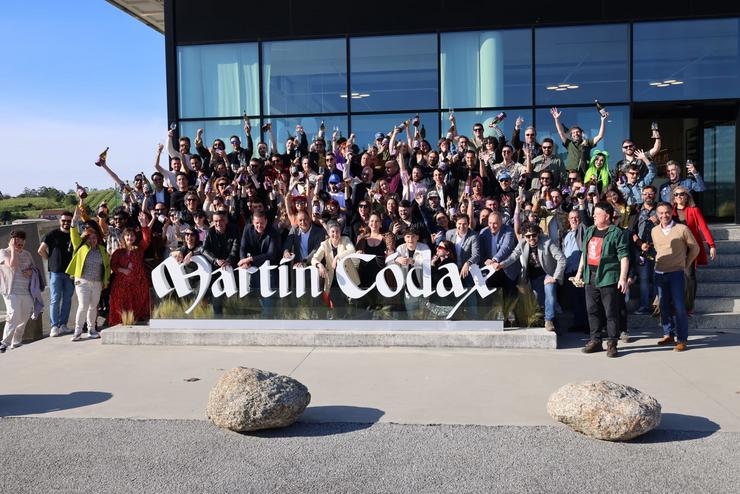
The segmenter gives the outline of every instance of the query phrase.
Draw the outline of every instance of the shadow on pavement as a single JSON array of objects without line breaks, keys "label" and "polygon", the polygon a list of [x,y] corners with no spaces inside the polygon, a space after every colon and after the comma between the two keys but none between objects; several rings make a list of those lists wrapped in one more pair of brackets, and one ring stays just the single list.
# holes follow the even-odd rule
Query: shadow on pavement
[{"label": "shadow on pavement", "polygon": [[704,417],[674,413],[663,413],[661,419],[661,424],[658,428],[643,436],[637,438],[631,442],[648,444],[694,440],[704,438],[710,436],[720,430],[720,426],[716,423]]},{"label": "shadow on pavement", "polygon": [[47,413],[57,411],[83,407],[103,402],[108,400],[114,395],[106,392],[80,391],[64,395],[60,394],[32,394],[24,395],[20,394],[10,395],[0,395],[0,416],[4,417]]},{"label": "shadow on pavement", "polygon": [[[688,351],[707,348],[712,348],[740,346],[740,335],[719,330],[689,332]],[[640,331],[631,332],[631,339],[630,343],[617,342],[620,356],[649,352],[672,352],[674,346],[658,346],[657,341],[662,336],[658,332]],[[587,342],[589,337],[583,333],[563,332],[558,334],[557,349],[567,349],[582,348]]]},{"label": "shadow on pavement", "polygon": [[287,428],[254,432],[247,435],[258,437],[267,438],[294,437],[312,437],[327,436],[352,432],[369,428],[384,415],[384,411],[375,408],[348,406],[314,406],[306,409],[298,422]]}]

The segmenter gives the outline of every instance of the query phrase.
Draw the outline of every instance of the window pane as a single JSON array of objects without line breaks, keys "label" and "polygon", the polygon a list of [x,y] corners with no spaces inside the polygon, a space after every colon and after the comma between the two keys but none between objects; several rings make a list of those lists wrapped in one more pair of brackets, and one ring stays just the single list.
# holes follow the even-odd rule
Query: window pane
[{"label": "window pane", "polygon": [[273,42],[263,43],[263,69],[264,107],[265,114],[271,115],[346,112],[346,41],[342,39],[328,39],[322,40]]},{"label": "window pane", "polygon": [[[484,127],[484,136],[495,136],[493,130],[489,126],[499,112],[497,111],[485,110],[487,111],[467,111],[463,112],[455,111],[455,116],[457,131],[459,135],[463,135],[472,138],[474,135],[472,130],[475,123],[482,123]],[[533,124],[532,110],[529,108],[524,109],[510,109],[505,112],[507,116],[499,126],[505,134],[508,143],[510,142],[515,123],[517,117],[520,116],[525,120],[522,126],[522,130]],[[449,112],[445,111],[441,115],[441,128],[446,136],[450,126]],[[523,131],[521,137],[523,140]]]},{"label": "window pane", "polygon": [[544,28],[535,30],[536,53],[535,57],[536,105],[554,105],[593,102],[594,98],[605,102],[618,101],[628,101],[629,51],[629,25],[617,25],[585,26],[561,28]]},{"label": "window pane", "polygon": [[441,34],[440,70],[441,74],[442,108],[467,108],[524,105],[531,105],[531,30],[507,30],[454,33]]},{"label": "window pane", "polygon": [[740,19],[642,23],[634,25],[634,66],[633,97],[639,101],[656,101],[690,99],[728,98],[740,96]]},{"label": "window pane", "polygon": [[[376,133],[381,132],[387,135],[404,120],[413,120],[413,115],[399,114],[386,114],[382,115],[353,115],[352,120],[352,130],[357,136],[356,144],[362,149],[366,149],[369,145],[374,144],[374,137]],[[436,148],[436,142],[439,137],[439,120],[438,113],[420,113],[420,122],[424,127],[427,141],[431,144],[432,148]],[[407,139],[405,131],[401,133],[403,140]]]},{"label": "window pane", "polygon": [[[604,139],[598,143],[595,149],[605,150],[609,153],[608,160],[609,166],[612,170],[618,161],[622,159],[621,148],[623,140],[629,137],[630,126],[629,107],[625,105],[621,106],[614,106],[608,107],[609,117],[606,123]],[[572,108],[562,109],[561,123],[568,127],[577,125],[583,129],[584,136],[592,140],[598,133],[600,122],[600,115],[593,106],[583,108]],[[565,159],[566,154],[561,141],[556,131],[553,119],[548,109],[538,109],[536,113],[537,123],[537,138],[540,143],[544,137],[551,137],[555,144],[554,152]],[[653,142],[639,141],[644,143],[645,149],[649,149]]]},{"label": "window pane", "polygon": [[438,87],[436,35],[431,34],[401,36],[356,38],[350,40],[352,94],[356,95],[352,102],[352,111],[379,111],[410,110],[436,108],[438,104]]},{"label": "window pane", "polygon": [[[217,121],[195,121],[181,122],[180,127],[180,136],[188,136],[191,140],[192,146],[191,150],[195,153],[195,141],[197,129],[202,128],[204,131],[203,142],[206,147],[210,147],[215,139],[222,139],[226,144],[227,150],[231,150],[229,142],[230,135],[238,135],[243,142],[245,138],[242,120],[219,120]],[[255,141],[255,146],[259,139],[259,122],[253,118],[252,123],[252,136]],[[242,145],[246,146],[246,142]]]},{"label": "window pane", "polygon": [[180,118],[186,118],[233,116],[242,115],[245,111],[251,115],[259,115],[259,76],[257,43],[249,44],[230,44],[199,46],[188,46],[178,47],[178,77]]},{"label": "window pane", "polygon": [[318,134],[320,123],[323,121],[325,125],[325,137],[327,142],[331,142],[331,138],[333,130],[338,127],[342,136],[346,137],[350,134],[348,132],[347,119],[345,116],[305,116],[307,117],[271,119],[273,131],[276,136],[279,152],[285,152],[285,143],[289,136],[296,136],[295,126],[299,124],[303,126],[305,132],[310,145]]}]

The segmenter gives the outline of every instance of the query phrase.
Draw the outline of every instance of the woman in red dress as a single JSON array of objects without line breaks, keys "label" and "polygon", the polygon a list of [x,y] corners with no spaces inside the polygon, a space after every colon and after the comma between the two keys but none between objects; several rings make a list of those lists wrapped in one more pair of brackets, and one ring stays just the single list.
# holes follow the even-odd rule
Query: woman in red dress
[{"label": "woman in red dress", "polygon": [[149,282],[143,259],[144,254],[150,242],[151,236],[151,231],[147,224],[146,217],[142,212],[139,218],[141,224],[142,238],[140,245],[136,244],[137,238],[134,228],[127,228],[122,232],[124,241],[122,247],[116,250],[111,257],[111,269],[115,275],[111,284],[109,325],[113,326],[122,323],[122,311],[132,311],[136,321],[148,320],[150,313]]},{"label": "woman in red dress", "polygon": [[697,286],[696,275],[696,267],[703,265],[707,265],[708,261],[705,243],[709,245],[709,257],[713,262],[716,257],[716,251],[715,242],[703,216],[700,209],[696,206],[689,190],[682,186],[677,186],[673,192],[673,219],[677,222],[685,224],[693,234],[699,246],[700,250],[699,254],[689,270],[687,274],[688,279],[687,288],[688,295],[687,299],[687,310],[692,313],[693,309]]}]

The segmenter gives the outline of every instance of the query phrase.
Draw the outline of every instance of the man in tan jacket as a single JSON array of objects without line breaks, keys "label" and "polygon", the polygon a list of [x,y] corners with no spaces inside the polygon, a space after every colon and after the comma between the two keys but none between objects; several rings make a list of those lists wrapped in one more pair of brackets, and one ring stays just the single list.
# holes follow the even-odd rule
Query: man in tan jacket
[{"label": "man in tan jacket", "polygon": [[658,341],[658,345],[666,345],[675,343],[674,351],[685,351],[688,337],[688,316],[685,304],[685,284],[684,271],[688,269],[698,254],[699,247],[693,235],[686,225],[675,223],[672,218],[672,206],[667,203],[661,203],[657,208],[657,213],[660,223],[652,229],[651,234],[656,253],[655,262],[655,285],[657,289],[660,303],[661,323],[663,330],[663,337]]}]

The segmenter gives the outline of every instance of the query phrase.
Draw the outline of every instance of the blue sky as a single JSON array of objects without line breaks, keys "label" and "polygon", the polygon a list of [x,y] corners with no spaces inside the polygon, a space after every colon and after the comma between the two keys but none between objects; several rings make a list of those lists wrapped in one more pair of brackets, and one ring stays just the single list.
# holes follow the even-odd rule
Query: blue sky
[{"label": "blue sky", "polygon": [[0,158],[0,192],[16,195],[26,187],[52,186],[67,191],[77,181],[86,186],[104,188],[112,184],[110,178],[92,163],[106,146],[110,146],[109,165],[123,177],[132,178],[137,171],[151,171],[157,143],[164,142],[167,129],[164,36],[103,0],[76,0],[65,2],[42,0],[30,2],[12,0],[4,3],[0,20],[0,52],[2,63],[0,82],[0,134],[7,149]]}]

